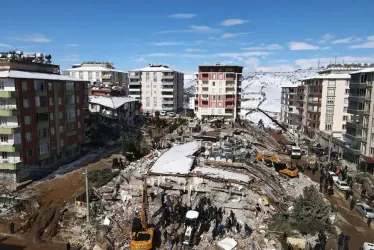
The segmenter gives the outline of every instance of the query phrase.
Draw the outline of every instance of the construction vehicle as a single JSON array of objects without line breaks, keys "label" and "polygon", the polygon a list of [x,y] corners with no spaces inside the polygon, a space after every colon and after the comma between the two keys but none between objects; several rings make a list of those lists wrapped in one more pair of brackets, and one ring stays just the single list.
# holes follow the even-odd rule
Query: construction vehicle
[{"label": "construction vehicle", "polygon": [[283,163],[277,163],[273,162],[273,165],[276,171],[287,176],[292,177],[297,177],[298,175],[298,169],[295,167],[287,165],[289,164]]},{"label": "construction vehicle", "polygon": [[277,156],[273,155],[267,155],[261,153],[257,154],[256,159],[257,160],[264,160],[266,162],[274,162],[279,163],[281,162],[279,158]]},{"label": "construction vehicle", "polygon": [[145,177],[143,181],[142,200],[142,206],[140,218],[134,218],[133,222],[131,240],[130,247],[131,245],[131,250],[141,249],[145,250],[149,250],[153,249],[153,245],[154,227],[148,225],[148,205],[147,186],[147,182]]}]

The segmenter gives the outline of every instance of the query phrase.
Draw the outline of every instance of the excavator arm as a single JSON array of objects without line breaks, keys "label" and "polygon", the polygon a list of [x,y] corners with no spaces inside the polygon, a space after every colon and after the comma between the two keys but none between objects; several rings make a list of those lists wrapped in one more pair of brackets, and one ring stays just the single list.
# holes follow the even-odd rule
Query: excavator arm
[{"label": "excavator arm", "polygon": [[141,219],[141,223],[144,231],[148,229],[148,213],[147,215],[148,209],[148,204],[147,187],[147,183],[146,178],[144,178],[143,183],[142,201]]}]

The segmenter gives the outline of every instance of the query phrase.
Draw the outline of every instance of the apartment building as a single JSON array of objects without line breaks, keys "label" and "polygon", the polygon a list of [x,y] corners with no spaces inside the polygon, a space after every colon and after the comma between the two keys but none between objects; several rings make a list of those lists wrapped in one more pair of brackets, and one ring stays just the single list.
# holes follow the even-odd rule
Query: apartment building
[{"label": "apartment building", "polygon": [[240,97],[241,99],[241,87],[243,67],[241,66],[235,66],[221,65],[218,62],[216,65],[208,66],[199,66],[197,74],[196,97],[195,102],[195,113],[199,119],[206,117],[215,116],[223,117],[236,120],[240,115],[241,107]]},{"label": "apartment building", "polygon": [[293,131],[296,131],[299,126],[301,125],[301,121],[299,119],[299,111],[297,108],[298,96],[297,87],[298,86],[295,85],[291,86],[286,86],[282,87],[281,94],[281,108],[280,121]]},{"label": "apartment building", "polygon": [[84,109],[87,103],[87,81],[60,74],[59,66],[43,61],[43,55],[38,53],[39,60],[34,60],[35,56],[24,55],[19,50],[15,55],[12,51],[6,56],[0,55],[0,177],[0,181],[7,184],[10,189],[15,189],[17,183],[30,179],[37,178],[50,173],[50,168],[66,162],[80,156],[81,152],[81,147],[85,142],[85,130]]},{"label": "apartment building", "polygon": [[146,67],[129,71],[129,96],[141,101],[143,111],[152,113],[156,111],[172,111],[177,112],[183,108],[184,92],[184,74],[174,70],[165,65],[157,65],[151,63]]},{"label": "apartment building", "polygon": [[347,124],[347,130],[345,136],[346,146],[345,155],[352,161],[358,163],[359,161],[360,155],[374,157],[374,120],[373,122],[374,114],[374,94],[373,90],[374,80],[374,68],[367,68],[352,73],[349,86],[349,100],[348,113],[352,115],[351,120]]},{"label": "apartment building", "polygon": [[96,93],[97,91],[99,96],[101,91],[104,93],[113,89],[115,90],[124,91],[124,95],[127,94],[128,86],[128,73],[115,69],[112,63],[108,62],[101,62],[92,61],[88,62],[84,62],[80,64],[74,64],[71,69],[67,69],[63,71],[64,74],[73,77],[88,81],[94,86],[96,87]]},{"label": "apartment building", "polygon": [[346,128],[346,123],[350,116],[347,112],[348,106],[349,84],[350,75],[343,73],[331,73],[329,74],[322,74],[303,79],[302,80],[303,89],[299,88],[300,93],[299,98],[302,98],[303,102],[302,107],[300,102],[298,107],[299,113],[302,117],[303,130],[309,137],[314,138],[316,130],[325,131],[333,134],[334,137],[342,138]]}]

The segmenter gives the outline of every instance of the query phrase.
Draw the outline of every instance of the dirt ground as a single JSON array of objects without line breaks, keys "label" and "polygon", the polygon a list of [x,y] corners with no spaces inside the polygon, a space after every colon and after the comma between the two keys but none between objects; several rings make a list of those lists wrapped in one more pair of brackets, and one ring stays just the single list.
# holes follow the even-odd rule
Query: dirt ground
[{"label": "dirt ground", "polygon": [[[54,245],[44,243],[49,240],[57,233],[58,227],[58,222],[62,214],[62,211],[66,202],[74,202],[74,198],[83,192],[85,187],[85,179],[84,175],[85,167],[54,179],[36,184],[31,185],[20,192],[30,194],[30,196],[37,200],[41,207],[31,216],[23,220],[15,220],[15,226],[16,234],[13,236],[8,236],[0,238],[0,249],[26,249],[31,250],[35,249],[39,250],[50,249],[63,249],[66,243]],[[108,164],[113,157],[119,157],[115,154],[108,158],[102,159],[100,161],[88,165],[88,169],[101,169],[111,167],[111,164]],[[9,234],[9,221],[3,218],[0,222],[0,233]]]},{"label": "dirt ground", "polygon": [[[345,234],[350,236],[349,249],[358,249],[362,246],[364,242],[374,242],[373,238],[374,232],[374,223],[369,229],[365,219],[361,216],[357,210],[350,210],[349,203],[345,198],[345,194],[334,187],[334,196],[329,196],[325,195],[328,200],[333,204],[338,205],[338,226],[342,231]],[[312,175],[312,172],[305,171],[304,173],[314,181],[319,183],[320,174],[317,171],[315,175]],[[358,194],[360,192],[353,192],[357,201],[359,199]]]}]

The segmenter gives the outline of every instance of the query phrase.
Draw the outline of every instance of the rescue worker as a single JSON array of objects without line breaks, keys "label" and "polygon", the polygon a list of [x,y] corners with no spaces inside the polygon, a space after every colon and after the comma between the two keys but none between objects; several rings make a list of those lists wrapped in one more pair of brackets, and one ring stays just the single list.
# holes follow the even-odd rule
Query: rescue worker
[{"label": "rescue worker", "polygon": [[11,222],[9,226],[10,230],[10,234],[14,234],[15,225],[14,222]]},{"label": "rescue worker", "polygon": [[368,217],[367,222],[369,228],[371,228],[371,224],[372,218],[370,217]]}]

